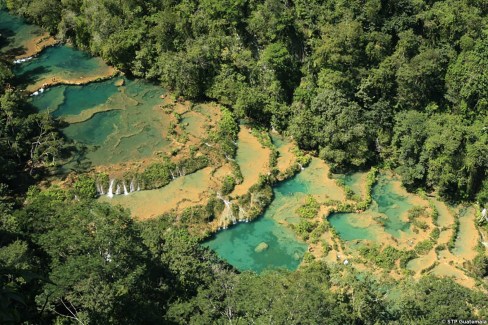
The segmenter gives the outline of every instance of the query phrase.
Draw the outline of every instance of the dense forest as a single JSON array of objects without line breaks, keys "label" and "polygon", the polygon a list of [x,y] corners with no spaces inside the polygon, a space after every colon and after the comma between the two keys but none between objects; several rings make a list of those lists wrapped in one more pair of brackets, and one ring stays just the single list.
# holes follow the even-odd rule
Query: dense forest
[{"label": "dense forest", "polygon": [[175,1],[109,0],[98,1],[64,0],[5,0],[9,9],[41,25],[57,36],[101,56],[117,67],[136,76],[160,81],[164,86],[188,98],[212,98],[229,107],[236,113],[292,135],[303,149],[314,150],[337,170],[357,169],[376,163],[397,169],[409,189],[421,187],[438,192],[442,197],[452,200],[478,199],[485,202],[488,197],[488,181],[483,182],[488,164],[487,114],[488,101],[488,34],[486,1],[480,0],[414,0],[391,1],[386,0],[268,1],[238,0]]},{"label": "dense forest", "polygon": [[[407,188],[434,191],[447,200],[488,202],[488,7],[485,0],[314,0],[310,1],[262,0],[157,0],[0,0],[10,11],[46,28],[53,35],[100,56],[127,74],[160,82],[163,86],[189,99],[215,99],[239,117],[245,117],[293,136],[302,149],[315,152],[339,172],[378,165],[397,170]],[[128,211],[88,199],[74,202],[72,193],[56,187],[43,192],[27,186],[41,180],[45,171],[70,149],[59,130],[58,122],[46,114],[36,113],[17,89],[9,61],[0,60],[0,323],[113,324],[155,323],[364,324],[433,324],[445,319],[488,318],[487,294],[465,288],[451,280],[426,276],[416,283],[408,278],[397,283],[366,276],[351,269],[337,268],[314,261],[296,271],[268,271],[261,275],[237,271],[204,247],[182,227],[175,227],[170,217],[142,223],[133,221]],[[479,277],[488,274],[488,261],[480,262]]]}]

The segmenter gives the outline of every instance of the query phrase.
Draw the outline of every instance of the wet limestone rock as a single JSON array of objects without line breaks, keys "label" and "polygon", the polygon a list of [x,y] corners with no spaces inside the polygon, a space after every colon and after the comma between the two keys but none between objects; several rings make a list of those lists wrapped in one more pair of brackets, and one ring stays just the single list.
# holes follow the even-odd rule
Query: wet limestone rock
[{"label": "wet limestone rock", "polygon": [[255,252],[260,253],[268,249],[269,247],[268,243],[262,242],[258,244],[255,249]]}]

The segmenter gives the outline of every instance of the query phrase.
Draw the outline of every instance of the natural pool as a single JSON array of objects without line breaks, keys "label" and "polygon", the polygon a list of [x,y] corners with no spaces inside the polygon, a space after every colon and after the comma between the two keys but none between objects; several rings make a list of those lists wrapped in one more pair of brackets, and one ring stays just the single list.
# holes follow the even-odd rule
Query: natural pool
[{"label": "natural pool", "polygon": [[[64,129],[65,136],[86,146],[88,150],[78,159],[69,164],[68,168],[110,164],[145,158],[168,148],[169,142],[165,135],[169,122],[162,113],[160,96],[164,91],[159,87],[146,82],[121,78],[114,78],[106,81],[77,86],[54,86],[31,100],[39,110],[49,110],[53,116],[61,118],[71,124]],[[274,190],[275,198],[262,217],[254,223],[236,225],[228,230],[220,232],[204,245],[216,250],[218,254],[240,269],[260,272],[266,268],[282,267],[294,270],[299,264],[307,248],[285,224],[296,223],[298,219],[294,212],[303,202],[304,197],[311,194],[320,198],[343,199],[345,194],[327,176],[329,167],[315,158],[309,167],[293,179],[281,183]],[[365,239],[381,241],[385,234],[398,238],[410,232],[410,225],[405,219],[405,212],[414,205],[411,199],[399,190],[397,181],[383,175],[373,190],[373,206],[363,214],[335,214],[330,217],[330,222],[344,240]],[[46,84],[68,83],[73,84],[82,83],[112,76],[115,71],[100,59],[66,46],[58,46],[45,49],[34,59],[15,66],[15,73],[31,93]],[[183,207],[201,202],[201,193],[209,182],[209,169],[179,179],[162,189],[133,193],[129,196],[117,196],[113,202],[122,204],[142,215],[152,217],[177,205]],[[26,24],[23,20],[0,10],[0,52],[15,56],[36,53],[50,42],[37,43],[47,35],[38,27]],[[252,140],[239,142],[237,161],[241,164],[244,176],[253,183],[259,173],[255,172],[257,162],[267,163],[269,153]],[[474,255],[477,242],[474,214],[470,212],[460,216],[460,227],[453,253],[464,259],[471,259]],[[184,112],[183,122],[188,133],[198,137],[205,134],[207,122],[193,112]],[[295,161],[291,152],[292,144],[274,135],[273,140],[279,151],[278,168],[283,171]],[[361,183],[364,174],[344,175],[343,180],[356,194],[363,195]],[[434,258],[426,256],[411,261],[407,267],[416,270]],[[440,209],[439,225],[446,228],[451,224],[452,216]],[[432,273],[443,274],[450,270],[441,264]],[[449,235],[449,228],[441,234]],[[185,196],[184,202],[177,196]]]},{"label": "natural pool", "polygon": [[41,111],[49,110],[54,117],[63,117],[71,115],[77,115],[83,112],[84,110],[98,106],[106,103],[110,97],[118,93],[118,88],[115,84],[114,80],[107,80],[109,81],[97,82],[81,86],[61,85],[47,89],[44,93],[38,96],[32,97],[31,103]]},{"label": "natural pool", "polygon": [[88,151],[76,161],[70,164],[70,168],[85,167],[89,165],[97,165],[118,163],[152,156],[155,151],[160,151],[168,147],[169,143],[162,132],[168,129],[169,122],[162,111],[160,95],[164,93],[163,89],[147,82],[119,77],[104,81],[81,86],[63,85],[53,87],[38,96],[32,97],[32,104],[42,111],[49,110],[54,116],[62,118],[71,124],[63,130],[67,137],[88,147]]},{"label": "natural pool", "polygon": [[186,208],[198,204],[203,204],[202,197],[208,190],[211,177],[211,168],[207,167],[192,174],[186,175],[178,178],[162,188],[150,190],[138,191],[125,195],[117,195],[111,198],[104,195],[99,198],[100,201],[110,202],[112,204],[120,205],[125,208],[130,209],[133,217],[142,220],[154,218],[162,215],[174,209],[181,211]]},{"label": "natural pool", "polygon": [[260,174],[267,174],[269,167],[268,168],[270,150],[262,146],[259,142],[257,138],[253,136],[251,130],[245,126],[241,126],[238,136],[236,157],[236,161],[239,165],[243,176],[244,181],[240,184],[236,186],[233,192],[233,195],[243,195],[248,191],[250,187],[257,183]]},{"label": "natural pool", "polygon": [[27,85],[27,89],[32,91],[41,88],[45,84],[53,84],[61,82],[66,83],[80,83],[95,79],[98,77],[106,77],[113,74],[113,68],[109,67],[100,57],[93,57],[87,53],[80,51],[68,46],[61,45],[49,47],[42,51],[40,55],[33,59],[23,63],[15,65],[14,72],[18,77],[21,84]]},{"label": "natural pool", "polygon": [[[333,214],[329,217],[329,221],[339,234],[343,240],[378,240],[384,232],[396,238],[400,238],[403,235],[407,235],[411,233],[410,224],[406,219],[406,214],[409,209],[415,206],[415,204],[410,197],[401,192],[399,181],[385,175],[380,175],[377,182],[373,187],[372,192],[372,197],[373,201],[369,209],[362,213],[337,213]],[[359,185],[355,184],[354,179],[359,179],[359,176],[348,180],[348,185],[357,189]]]},{"label": "natural pool", "polygon": [[357,173],[352,173],[336,175],[334,176],[337,177],[339,181],[342,181],[344,185],[351,189],[354,193],[356,195],[360,198],[364,193],[362,193],[366,176],[368,174],[364,173],[356,172]]},{"label": "natural pool", "polygon": [[[285,225],[289,223],[295,223],[299,220],[295,211],[303,202],[305,197],[310,194],[322,198],[330,197],[339,198],[343,197],[342,189],[336,186],[334,188],[335,183],[327,178],[328,169],[324,162],[314,158],[309,167],[293,178],[281,183],[274,188],[274,199],[262,217],[252,223],[240,223],[226,230],[218,232],[211,240],[207,241],[204,245],[214,250],[221,257],[240,270],[249,270],[260,272],[268,268],[284,268],[292,270],[297,268],[307,248],[306,244],[298,239],[293,231]],[[267,244],[267,249],[263,249],[262,243]]]},{"label": "natural pool", "polygon": [[469,207],[471,208],[461,207],[459,213],[459,228],[455,243],[455,246],[452,252],[455,256],[466,259],[466,260],[470,260],[476,257],[476,246],[478,245],[479,235],[478,231],[475,225],[476,221],[476,213],[473,207]]}]

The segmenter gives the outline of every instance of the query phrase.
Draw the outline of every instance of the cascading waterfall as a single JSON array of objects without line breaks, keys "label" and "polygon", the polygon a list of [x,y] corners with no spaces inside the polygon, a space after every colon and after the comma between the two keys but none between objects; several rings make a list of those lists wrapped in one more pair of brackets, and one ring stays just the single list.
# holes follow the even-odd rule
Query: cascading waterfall
[{"label": "cascading waterfall", "polygon": [[237,220],[242,221],[248,222],[249,219],[248,216],[247,212],[240,206],[239,207],[239,219]]},{"label": "cascading waterfall", "polygon": [[225,205],[224,211],[222,212],[221,217],[221,224],[223,225],[223,229],[226,229],[229,222],[232,222],[232,224],[236,224],[237,220],[235,216],[234,215],[232,208],[232,202],[229,201],[223,198],[220,193],[217,193],[217,197],[223,201]]},{"label": "cascading waterfall", "polygon": [[127,187],[125,182],[124,180],[123,185],[124,195],[129,195],[129,193],[127,189]]},{"label": "cascading waterfall", "polygon": [[302,165],[303,164],[298,163],[299,166],[302,171],[305,169]]},{"label": "cascading waterfall", "polygon": [[118,195],[122,194],[121,193],[121,188],[120,184],[117,184],[116,190],[115,194]]},{"label": "cascading waterfall", "polygon": [[22,58],[23,59],[18,59],[13,61],[13,64],[18,64],[26,62],[34,58],[31,55],[30,57]]},{"label": "cascading waterfall", "polygon": [[130,186],[130,191],[131,193],[135,191],[135,180],[134,177],[131,181]]},{"label": "cascading waterfall", "polygon": [[112,198],[114,194],[113,193],[113,186],[115,182],[115,179],[111,179],[109,184],[109,188],[107,194],[108,197],[111,198]]}]

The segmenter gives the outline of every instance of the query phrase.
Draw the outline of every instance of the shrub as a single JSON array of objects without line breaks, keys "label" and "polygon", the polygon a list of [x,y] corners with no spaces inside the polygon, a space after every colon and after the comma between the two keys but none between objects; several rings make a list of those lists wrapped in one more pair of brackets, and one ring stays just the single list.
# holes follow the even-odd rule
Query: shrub
[{"label": "shrub", "polygon": [[235,179],[231,176],[226,176],[222,184],[221,191],[222,195],[226,195],[232,192],[236,184],[236,183]]},{"label": "shrub", "polygon": [[85,175],[83,175],[78,178],[74,184],[74,190],[76,195],[81,199],[92,199],[97,197],[97,191],[96,184],[95,180]]},{"label": "shrub", "polygon": [[320,208],[320,205],[313,196],[308,196],[306,200],[306,203],[298,208],[296,212],[301,218],[305,218],[310,219],[316,217],[318,212]]}]

